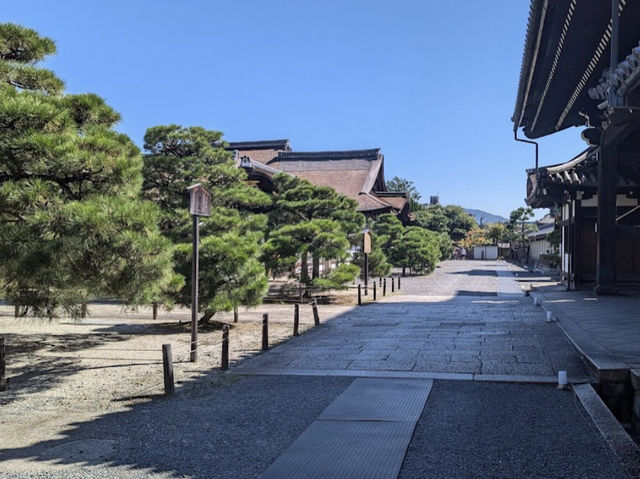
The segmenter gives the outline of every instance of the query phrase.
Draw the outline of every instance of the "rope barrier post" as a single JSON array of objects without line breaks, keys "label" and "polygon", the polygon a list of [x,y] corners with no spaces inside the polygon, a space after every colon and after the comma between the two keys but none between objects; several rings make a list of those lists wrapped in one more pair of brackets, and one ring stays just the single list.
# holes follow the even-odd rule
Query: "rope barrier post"
[{"label": "rope barrier post", "polygon": [[152,319],[155,320],[158,318],[158,304],[157,302],[153,302],[152,305]]},{"label": "rope barrier post", "polygon": [[221,370],[228,370],[229,364],[229,325],[225,324],[222,331],[222,342],[221,365]]},{"label": "rope barrier post", "polygon": [[383,285],[383,296],[386,296],[386,278],[384,278]]},{"label": "rope barrier post", "polygon": [[238,306],[236,305],[234,305],[233,313],[234,315],[234,323],[238,323],[239,317]]},{"label": "rope barrier post", "polygon": [[174,380],[172,360],[171,344],[162,344],[163,363],[164,385],[165,392],[165,396],[171,396],[174,392]]},{"label": "rope barrier post", "polygon": [[379,286],[382,287],[382,277],[379,277]]},{"label": "rope barrier post", "polygon": [[268,317],[268,313],[264,313],[263,315],[262,324],[262,350],[264,351],[268,350]]},{"label": "rope barrier post", "polygon": [[400,291],[401,287],[401,276],[398,276],[398,291]]},{"label": "rope barrier post", "polygon": [[315,297],[312,304],[312,308],[314,320],[314,324],[315,326],[319,326],[320,322],[318,311],[317,300]]},{"label": "rope barrier post", "polygon": [[376,301],[377,297],[376,283],[374,280],[373,285],[373,300]]},{"label": "rope barrier post", "polygon": [[393,275],[391,278],[391,292],[393,293],[395,290],[395,278]]},{"label": "rope barrier post", "polygon": [[295,336],[299,336],[299,304],[295,302],[294,307],[294,316],[293,335]]},{"label": "rope barrier post", "polygon": [[362,285],[358,284],[358,305],[360,306],[362,304],[361,297],[361,286]]},{"label": "rope barrier post", "polygon": [[5,338],[0,336],[0,391],[5,390],[7,382],[5,376]]}]

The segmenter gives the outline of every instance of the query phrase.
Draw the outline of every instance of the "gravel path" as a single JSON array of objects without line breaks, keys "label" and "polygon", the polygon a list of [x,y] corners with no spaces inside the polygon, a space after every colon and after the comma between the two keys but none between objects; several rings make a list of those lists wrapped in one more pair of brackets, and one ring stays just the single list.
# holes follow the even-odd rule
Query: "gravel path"
[{"label": "gravel path", "polygon": [[559,390],[551,386],[445,381],[436,381],[421,418],[417,425],[400,474],[400,479],[454,478],[564,478],[617,479],[628,478],[617,460],[613,458],[592,423],[571,392]]},{"label": "gravel path", "polygon": [[210,383],[204,378],[187,385],[174,397],[135,405],[126,410],[105,414],[95,419],[77,424],[57,437],[27,447],[9,448],[0,451],[0,475],[4,478],[41,477],[71,478],[86,477],[117,477],[130,478],[153,477],[230,478],[256,477],[319,415],[326,406],[350,384],[350,378],[272,377],[253,377],[229,381],[224,384]]}]

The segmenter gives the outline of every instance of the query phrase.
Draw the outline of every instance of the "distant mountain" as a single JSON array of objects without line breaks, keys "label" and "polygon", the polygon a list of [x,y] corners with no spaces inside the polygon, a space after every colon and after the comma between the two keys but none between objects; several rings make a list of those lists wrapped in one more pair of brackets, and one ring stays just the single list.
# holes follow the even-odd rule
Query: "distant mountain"
[{"label": "distant mountain", "polygon": [[507,218],[497,215],[492,214],[485,211],[476,209],[464,208],[465,211],[474,217],[476,221],[479,225],[483,224],[496,223],[504,223],[509,222]]}]

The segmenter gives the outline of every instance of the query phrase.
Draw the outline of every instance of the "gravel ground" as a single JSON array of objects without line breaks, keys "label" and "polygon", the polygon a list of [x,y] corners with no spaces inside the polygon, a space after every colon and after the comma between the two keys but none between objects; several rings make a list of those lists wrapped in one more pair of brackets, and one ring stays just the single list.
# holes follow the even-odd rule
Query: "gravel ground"
[{"label": "gravel ground", "polygon": [[[192,394],[202,387],[211,388],[224,381],[220,370],[221,331],[211,330],[199,333],[199,360],[195,364],[188,361],[190,336],[187,322],[191,318],[188,311],[161,312],[159,319],[152,321],[150,309],[127,314],[115,305],[89,305],[90,317],[80,321],[65,319],[51,321],[11,317],[13,307],[0,306],[0,333],[6,339],[8,390],[0,393],[0,452],[18,448],[26,448],[59,436],[74,423],[96,420],[106,414],[115,413],[162,396],[163,386],[161,345],[169,342],[173,348],[174,374],[177,386]],[[240,311],[240,322],[234,325],[230,333],[230,349],[231,367],[259,353],[261,342],[261,319],[264,312],[270,313],[270,340],[272,344],[288,339],[292,332],[292,305],[264,305],[254,309]],[[350,307],[320,305],[319,310],[323,322],[347,311]],[[301,332],[312,327],[313,318],[310,306],[302,306],[301,311]],[[13,460],[12,467],[19,469],[32,467],[30,459]],[[216,319],[233,322],[232,314],[221,314]]]},{"label": "gravel ground", "polygon": [[551,386],[445,381],[436,381],[410,443],[399,479],[454,478],[584,478],[621,479],[627,476],[611,453],[571,392],[559,390]]},{"label": "gravel ground", "polygon": [[[55,438],[26,447],[11,448],[0,451],[0,475],[4,478],[50,477],[61,478],[92,477],[118,477],[129,478],[152,477],[231,478],[257,477],[322,411],[326,406],[351,383],[349,378],[277,377],[251,377],[238,380],[226,379],[223,385],[209,382],[204,378],[193,381],[172,398],[134,405],[126,410],[105,414],[90,421],[73,424],[72,428]],[[31,459],[28,471],[16,466],[25,466],[25,458]]]}]

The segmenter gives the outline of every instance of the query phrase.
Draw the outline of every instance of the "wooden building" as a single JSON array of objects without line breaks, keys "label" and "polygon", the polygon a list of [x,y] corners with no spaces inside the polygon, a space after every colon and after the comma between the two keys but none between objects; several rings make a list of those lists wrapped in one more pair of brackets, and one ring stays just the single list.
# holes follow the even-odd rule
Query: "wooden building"
[{"label": "wooden building", "polygon": [[[562,268],[568,287],[594,284],[597,293],[608,294],[631,284],[640,284],[640,210],[638,206],[640,171],[640,1],[621,0],[585,2],[576,0],[532,0],[517,98],[513,119],[515,139],[536,144],[533,140],[573,126],[585,127],[581,134],[589,147],[574,158],[553,166],[539,167],[537,143],[535,168],[528,170],[527,203],[534,207],[560,206],[562,213]],[[529,140],[517,138],[520,127]]]},{"label": "wooden building", "polygon": [[226,149],[234,152],[236,164],[246,170],[250,180],[257,182],[261,189],[269,192],[273,190],[272,178],[276,173],[284,172],[309,181],[313,184],[332,187],[339,193],[357,201],[360,210],[366,217],[374,217],[386,213],[394,213],[406,224],[409,220],[409,198],[406,192],[387,192],[384,174],[384,158],[379,149],[311,152],[293,152],[287,139],[265,141],[231,142]]}]

